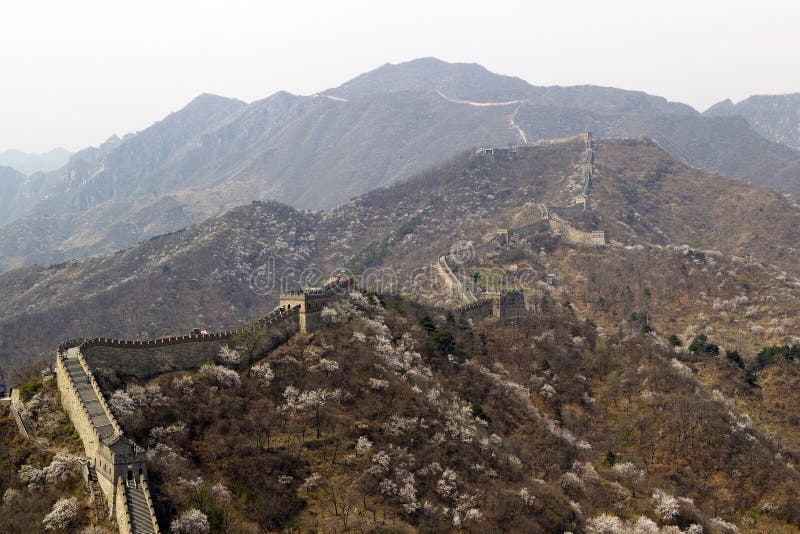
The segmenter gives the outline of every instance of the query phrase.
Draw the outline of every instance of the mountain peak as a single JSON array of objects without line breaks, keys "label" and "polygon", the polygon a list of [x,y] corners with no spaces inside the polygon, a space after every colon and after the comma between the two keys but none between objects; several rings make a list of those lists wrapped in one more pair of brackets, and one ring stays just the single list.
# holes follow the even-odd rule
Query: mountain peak
[{"label": "mountain peak", "polygon": [[64,165],[69,159],[71,153],[62,147],[58,147],[47,152],[41,153],[29,153],[19,150],[11,149],[0,152],[0,166],[11,167],[25,175],[29,175],[39,172],[46,172],[54,170]]},{"label": "mountain peak", "polygon": [[790,93],[792,94],[754,95],[734,104],[729,98],[708,109],[704,114],[708,116],[734,116],[738,115],[744,117],[762,137],[787,146],[795,150],[800,150],[800,93]]},{"label": "mountain peak", "polygon": [[704,112],[704,114],[709,115],[728,114],[734,110],[735,106],[733,102],[730,98],[728,98],[713,105]]},{"label": "mountain peak", "polygon": [[476,63],[450,63],[434,57],[426,57],[396,64],[387,63],[323,93],[340,97],[356,99],[382,94],[388,94],[409,91],[427,92],[440,91],[455,98],[478,98],[482,96],[519,95],[529,90],[531,86],[522,79],[497,74]]}]

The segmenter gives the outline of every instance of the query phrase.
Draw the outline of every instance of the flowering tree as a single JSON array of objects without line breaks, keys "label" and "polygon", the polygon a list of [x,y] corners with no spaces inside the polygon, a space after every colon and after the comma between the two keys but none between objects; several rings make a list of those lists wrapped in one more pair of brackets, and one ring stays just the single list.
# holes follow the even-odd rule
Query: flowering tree
[{"label": "flowering tree", "polygon": [[173,534],[205,534],[209,532],[210,528],[207,516],[197,509],[192,509],[184,512],[177,518],[171,522],[170,531]]},{"label": "flowering tree", "polygon": [[258,382],[262,387],[268,387],[271,383],[275,376],[273,371],[270,366],[269,362],[262,362],[264,363],[257,364],[251,367],[251,374]]},{"label": "flowering tree", "polygon": [[23,500],[23,496],[20,491],[12,488],[7,488],[3,495],[3,504],[8,507],[21,508]]},{"label": "flowering tree", "polygon": [[110,397],[109,402],[110,407],[117,417],[124,417],[129,416],[141,408],[157,406],[164,403],[164,398],[159,385],[155,384],[144,386],[136,384],[130,384],[123,390],[115,390]]},{"label": "flowering tree", "polygon": [[355,446],[355,450],[357,454],[361,454],[365,452],[371,448],[373,444],[366,436],[360,436],[357,441]]},{"label": "flowering tree", "polygon": [[220,387],[224,388],[237,387],[241,385],[241,381],[237,372],[222,366],[210,364],[204,364],[199,371],[200,375],[215,383]]},{"label": "flowering tree", "polygon": [[339,322],[339,315],[336,309],[326,306],[321,310],[320,316],[323,321],[327,323],[332,324]]},{"label": "flowering tree", "polygon": [[54,504],[52,510],[44,518],[42,522],[46,530],[65,530],[70,526],[77,516],[78,510],[78,503],[76,498],[61,498]]},{"label": "flowering tree", "polygon": [[217,356],[217,360],[220,364],[230,366],[235,366],[241,363],[241,354],[236,350],[227,346],[228,345],[222,345],[219,352]]},{"label": "flowering tree", "polygon": [[330,374],[338,370],[340,365],[334,360],[327,359],[325,358],[321,358],[318,363],[319,368],[325,372],[325,373]]},{"label": "flowering tree", "polygon": [[654,510],[666,522],[672,521],[679,514],[679,501],[673,496],[660,489],[656,489],[651,496],[654,503]]},{"label": "flowering tree", "polygon": [[320,439],[321,417],[321,408],[329,401],[334,401],[340,399],[341,393],[338,389],[333,391],[323,388],[303,392],[292,386],[288,386],[284,392],[285,404],[281,406],[281,411],[289,415],[299,412],[306,411],[313,411],[315,419],[316,434],[316,438]]},{"label": "flowering tree", "polygon": [[373,378],[369,378],[369,385],[371,389],[378,391],[384,390],[388,388],[389,382],[385,380],[381,379]]},{"label": "flowering tree", "polygon": [[45,481],[49,484],[59,484],[64,483],[78,476],[80,467],[78,460],[74,457],[56,454],[50,464],[43,470]]},{"label": "flowering tree", "polygon": [[615,516],[607,514],[602,514],[589,519],[587,522],[585,530],[587,534],[619,534],[623,532],[623,523],[621,519]]}]

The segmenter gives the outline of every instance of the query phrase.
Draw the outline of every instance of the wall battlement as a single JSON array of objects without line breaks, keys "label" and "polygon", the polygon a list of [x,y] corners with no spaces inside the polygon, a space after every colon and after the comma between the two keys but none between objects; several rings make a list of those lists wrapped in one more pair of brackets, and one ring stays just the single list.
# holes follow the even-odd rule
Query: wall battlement
[{"label": "wall battlement", "polygon": [[[92,371],[92,366],[104,366],[127,375],[145,378],[165,371],[195,367],[213,359],[219,351],[223,340],[239,335],[266,329],[266,344],[283,339],[295,331],[301,311],[298,305],[278,308],[261,318],[236,329],[206,334],[194,334],[142,340],[123,340],[107,338],[73,339],[59,344],[56,353],[55,370],[62,403],[81,439],[109,508],[111,515],[116,518],[120,532],[134,534],[159,532],[147,483],[146,451],[127,439],[109,407]],[[323,293],[313,292],[311,299],[330,294],[342,285],[338,282],[325,287]]]},{"label": "wall battlement", "polygon": [[[135,534],[159,532],[154,510],[151,502],[135,507],[129,503],[129,496],[134,487],[139,491],[145,491],[147,484],[146,453],[142,448],[125,438],[98,385],[79,347],[71,347],[63,351],[59,350],[56,354],[55,369],[62,405],[69,416],[82,441],[86,455],[90,458],[91,467],[97,476],[97,482],[106,499],[111,516],[116,518],[120,532]],[[136,513],[141,520],[132,523],[131,519]]]},{"label": "wall battlement", "polygon": [[307,333],[320,327],[320,319],[319,314],[331,300],[348,293],[355,287],[357,281],[352,277],[341,276],[330,278],[322,288],[310,288],[298,291],[281,291],[280,296],[279,309],[296,309],[298,314],[300,332]]}]

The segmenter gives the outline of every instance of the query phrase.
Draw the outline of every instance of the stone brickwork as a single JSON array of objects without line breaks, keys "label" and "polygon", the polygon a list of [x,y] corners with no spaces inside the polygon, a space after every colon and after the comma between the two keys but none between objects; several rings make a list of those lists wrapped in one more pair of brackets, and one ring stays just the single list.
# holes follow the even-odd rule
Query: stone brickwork
[{"label": "stone brickwork", "polygon": [[329,279],[321,288],[309,288],[298,291],[285,291],[280,293],[280,309],[298,309],[299,321],[299,330],[305,334],[321,327],[320,314],[324,307],[332,300],[350,293],[356,286],[355,278],[341,276]]},{"label": "stone brickwork", "polygon": [[259,332],[264,339],[261,350],[268,350],[296,331],[297,317],[300,309],[283,307],[275,310],[261,319],[247,324],[240,328],[216,333],[168,337],[152,340],[141,340],[135,341],[98,338],[80,341],[74,340],[61,345],[73,344],[77,343],[92,368],[105,367],[113,369],[122,375],[144,379],[161,373],[183,369],[199,368],[204,363],[212,362],[223,344],[232,338],[251,332]]},{"label": "stone brickwork", "polygon": [[72,346],[57,352],[55,366],[56,379],[61,396],[62,405],[69,416],[82,441],[86,455],[90,458],[91,467],[97,475],[97,483],[105,497],[111,516],[116,519],[121,532],[136,534],[159,532],[152,503],[138,509],[140,523],[132,523],[134,511],[129,502],[131,491],[145,491],[147,486],[146,454],[144,450],[125,438],[108,405],[86,361],[80,351],[80,346]]},{"label": "stone brickwork", "polygon": [[116,518],[120,531],[127,534],[155,533],[159,531],[147,483],[146,454],[144,450],[125,438],[108,405],[91,369],[99,366],[108,367],[124,375],[142,379],[167,371],[197,367],[214,359],[225,340],[254,333],[264,348],[269,348],[297,331],[300,308],[288,306],[277,309],[266,316],[237,329],[210,334],[189,335],[147,340],[119,340],[103,338],[69,340],[59,345],[56,356],[55,370],[62,403],[81,439],[92,468],[97,475],[97,482],[106,499],[111,516]]},{"label": "stone brickwork", "polygon": [[605,231],[601,230],[593,231],[585,231],[577,229],[565,220],[552,213],[549,220],[550,228],[554,235],[559,236],[569,243],[581,246],[606,246],[606,241]]}]

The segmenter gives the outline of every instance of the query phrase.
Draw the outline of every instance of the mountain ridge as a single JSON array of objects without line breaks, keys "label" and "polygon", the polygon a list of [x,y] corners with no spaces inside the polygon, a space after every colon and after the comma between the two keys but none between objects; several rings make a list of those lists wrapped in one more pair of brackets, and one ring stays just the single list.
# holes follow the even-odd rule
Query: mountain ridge
[{"label": "mountain ridge", "polygon": [[[80,151],[60,171],[35,175],[33,191],[0,219],[0,270],[36,263],[48,264],[88,255],[113,252],[154,235],[171,232],[249,201],[273,199],[304,209],[327,209],[376,187],[384,186],[440,163],[460,151],[483,146],[519,144],[591,130],[602,136],[628,137],[646,133],[691,164],[791,193],[800,192],[800,153],[761,138],[747,123],[730,118],[703,117],[690,107],[638,92],[590,86],[535,88],[521,79],[495,74],[476,64],[451,64],[430,58],[396,65],[385,65],[317,95],[301,96],[280,92],[250,103],[206,93],[140,133],[111,138],[99,148]],[[169,206],[169,211],[148,223],[160,206]],[[507,105],[471,105],[501,98]]]}]

